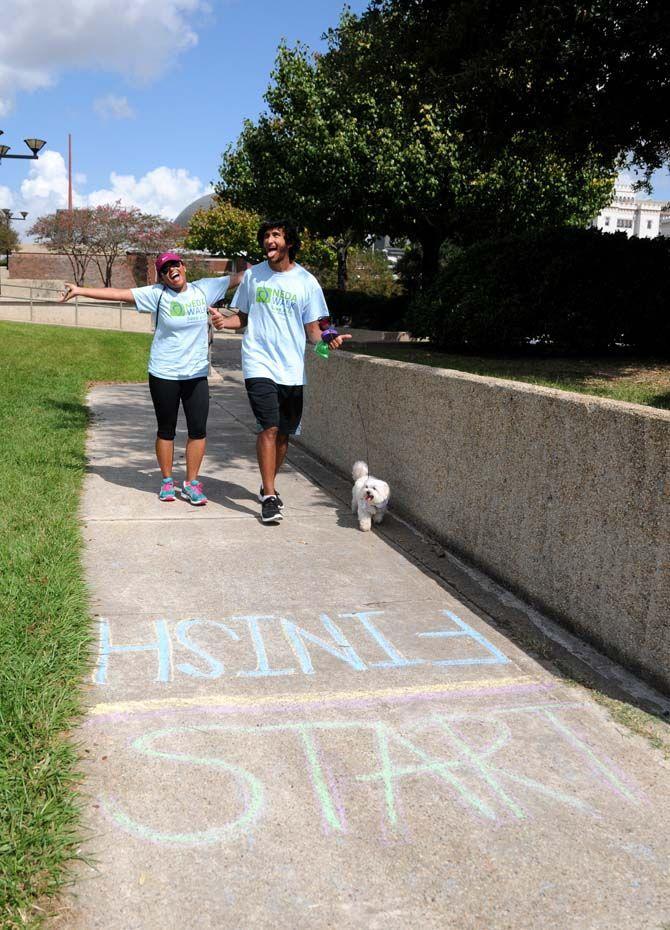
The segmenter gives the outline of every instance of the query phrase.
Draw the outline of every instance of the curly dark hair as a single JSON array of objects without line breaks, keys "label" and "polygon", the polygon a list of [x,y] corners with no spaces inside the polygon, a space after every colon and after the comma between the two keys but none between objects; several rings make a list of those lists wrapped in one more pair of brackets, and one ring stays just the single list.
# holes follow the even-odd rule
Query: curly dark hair
[{"label": "curly dark hair", "polygon": [[273,229],[279,229],[283,231],[285,239],[289,247],[289,257],[292,262],[301,246],[301,241],[297,226],[290,219],[281,219],[277,220],[266,220],[262,222],[258,230],[257,239],[260,248],[263,249],[263,244],[265,233]]}]

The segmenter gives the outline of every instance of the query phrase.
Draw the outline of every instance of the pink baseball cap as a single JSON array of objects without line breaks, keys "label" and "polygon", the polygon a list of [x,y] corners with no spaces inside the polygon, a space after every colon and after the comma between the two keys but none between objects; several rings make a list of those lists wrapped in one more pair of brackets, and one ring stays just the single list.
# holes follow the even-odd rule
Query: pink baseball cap
[{"label": "pink baseball cap", "polygon": [[160,274],[163,266],[169,261],[183,262],[181,256],[173,252],[165,252],[158,256],[155,262],[155,266],[157,274]]}]

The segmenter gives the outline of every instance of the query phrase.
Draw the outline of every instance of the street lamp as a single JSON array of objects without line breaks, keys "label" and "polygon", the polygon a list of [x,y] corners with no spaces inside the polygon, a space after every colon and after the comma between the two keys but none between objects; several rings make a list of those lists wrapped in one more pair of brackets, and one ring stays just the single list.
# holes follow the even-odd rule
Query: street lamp
[{"label": "street lamp", "polygon": [[[6,154],[10,151],[10,146],[4,145],[0,145],[0,163],[3,158],[10,159],[37,159],[42,148],[46,145],[46,141],[34,138],[24,139],[26,144],[33,154],[31,155]],[[4,134],[2,130],[0,130],[0,135]]]}]

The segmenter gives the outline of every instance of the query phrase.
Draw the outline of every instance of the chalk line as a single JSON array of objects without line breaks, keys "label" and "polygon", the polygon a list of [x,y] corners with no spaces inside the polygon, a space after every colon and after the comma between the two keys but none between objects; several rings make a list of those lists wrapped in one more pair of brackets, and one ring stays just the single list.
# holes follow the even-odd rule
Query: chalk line
[{"label": "chalk line", "polygon": [[443,683],[428,686],[422,686],[368,690],[304,693],[299,692],[249,696],[221,694],[114,702],[99,703],[89,708],[88,715],[93,717],[105,715],[167,709],[232,707],[253,709],[265,706],[291,705],[300,706],[363,700],[378,700],[410,697],[431,696],[459,692],[468,692],[482,690],[502,690],[520,686],[533,686],[546,689],[548,683],[539,682],[530,675]]}]

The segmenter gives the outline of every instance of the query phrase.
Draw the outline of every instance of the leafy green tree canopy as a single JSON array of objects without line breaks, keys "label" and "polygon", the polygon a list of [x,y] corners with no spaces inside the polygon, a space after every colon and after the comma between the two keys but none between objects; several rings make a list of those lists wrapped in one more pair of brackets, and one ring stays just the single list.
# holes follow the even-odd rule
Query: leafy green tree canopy
[{"label": "leafy green tree canopy", "polygon": [[253,263],[261,260],[263,256],[257,241],[257,233],[261,220],[260,215],[252,211],[236,207],[230,203],[219,199],[210,209],[197,211],[191,219],[184,242],[187,248],[207,251],[212,254],[230,258],[241,257]]},{"label": "leafy green tree canopy", "polygon": [[312,56],[304,45],[292,48],[281,45],[265,98],[268,108],[255,123],[247,120],[237,143],[224,153],[217,192],[221,198],[266,216],[289,216],[323,240],[331,240],[338,257],[340,286],[346,285],[346,254],[351,243],[362,242],[374,219],[368,211],[367,191],[372,181],[370,139],[360,132],[355,117],[338,97],[339,91],[328,79],[317,58]]},{"label": "leafy green tree canopy", "polygon": [[[471,126],[480,118],[472,109],[495,104],[458,88],[457,80],[441,89],[434,61],[467,54],[467,37],[455,28],[469,10],[466,2],[433,3],[429,0],[377,0],[360,18],[345,11],[337,28],[329,32],[327,54],[312,57],[304,46],[281,47],[266,96],[267,110],[255,123],[247,121],[238,142],[223,154],[218,194],[234,204],[263,214],[292,215],[324,239],[331,238],[338,252],[339,286],[346,286],[346,249],[373,232],[419,242],[426,280],[437,272],[440,244],[447,238],[465,243],[510,230],[569,224],[584,225],[609,199],[614,177],[614,163],[587,149],[574,155],[559,145],[547,127],[509,129],[493,147],[480,144]],[[432,28],[452,46],[435,46]],[[446,12],[451,32],[440,26],[440,14]],[[490,4],[474,3],[483,18]],[[477,17],[468,20],[474,34]]]},{"label": "leafy green tree canopy", "polygon": [[[363,147],[370,153],[373,180],[368,189],[368,208],[374,219],[373,228],[421,243],[426,277],[433,277],[437,269],[440,245],[445,238],[466,243],[515,228],[541,228],[548,225],[585,224],[608,199],[613,183],[613,165],[590,151],[572,157],[557,146],[550,130],[542,125],[530,131],[508,130],[493,149],[478,144],[466,130],[474,106],[472,94],[440,87],[433,74],[431,54],[437,51],[430,31],[439,21],[438,11],[448,16],[467,4],[455,2],[437,4],[390,0],[375,4],[361,18],[345,12],[338,27],[329,32],[329,50],[318,62],[325,79],[356,123]],[[453,45],[440,45],[438,54],[450,62],[457,38],[462,46],[465,36],[445,35],[443,28],[438,34]],[[426,7],[436,12],[434,19],[425,18]],[[478,99],[476,106],[492,106],[486,99]]]},{"label": "leafy green tree canopy", "polygon": [[267,110],[254,122],[247,121],[238,142],[223,155],[218,193],[234,205],[266,215],[290,215],[336,246],[344,285],[347,247],[374,232],[419,242],[426,281],[437,271],[440,245],[447,238],[464,245],[490,236],[569,225],[582,226],[609,200],[616,171],[627,159],[648,174],[670,159],[670,6],[666,0],[384,0],[373,0],[360,17],[346,10],[337,26],[329,32],[327,53],[315,57],[303,46],[281,46],[266,97]]},{"label": "leafy green tree canopy", "polygon": [[[556,150],[569,159],[598,155],[605,166],[624,155],[649,173],[670,159],[670,4],[662,0],[480,0],[373,0],[360,20],[359,34],[373,36],[374,57],[381,74],[409,74],[421,69],[424,103],[455,109],[455,127],[467,136],[470,144],[489,156],[516,134],[549,132]],[[396,51],[405,49],[400,61]]]}]

